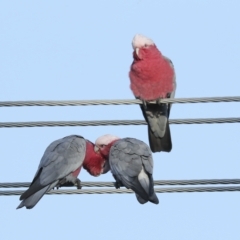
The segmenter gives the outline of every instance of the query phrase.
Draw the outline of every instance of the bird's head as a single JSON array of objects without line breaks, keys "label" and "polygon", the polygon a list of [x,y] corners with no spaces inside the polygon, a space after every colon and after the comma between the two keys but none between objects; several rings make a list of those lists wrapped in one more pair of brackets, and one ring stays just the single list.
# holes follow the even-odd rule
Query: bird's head
[{"label": "bird's head", "polygon": [[134,52],[133,51],[133,56],[135,60],[141,60],[149,56],[149,54],[151,54],[157,51],[158,52],[159,52],[157,49],[155,44],[151,39],[144,36],[140,34],[136,34],[133,39],[132,41],[132,45]]},{"label": "bird's head", "polygon": [[121,139],[118,137],[113,135],[107,134],[96,139],[95,144],[94,150],[95,152],[99,152],[105,159],[108,159],[109,152],[112,145],[116,140]]}]

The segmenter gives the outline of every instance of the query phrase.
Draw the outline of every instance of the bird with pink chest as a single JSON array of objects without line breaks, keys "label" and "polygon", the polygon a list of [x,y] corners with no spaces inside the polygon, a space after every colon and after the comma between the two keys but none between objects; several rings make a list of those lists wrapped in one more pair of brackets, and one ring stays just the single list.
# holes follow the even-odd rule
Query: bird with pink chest
[{"label": "bird with pink chest", "polygon": [[56,187],[58,188],[64,186],[72,186],[76,185],[79,190],[81,187],[81,182],[78,178],[78,176],[82,167],[88,171],[92,176],[98,176],[104,173],[104,169],[106,160],[99,154],[94,151],[94,144],[90,141],[78,135],[71,135],[54,141],[46,148],[39,165],[36,173],[29,187],[20,197],[21,202],[17,209],[24,207],[30,209],[34,207],[47,192]]},{"label": "bird with pink chest", "polygon": [[[154,42],[150,39],[142,35],[138,34],[133,38],[132,45],[134,50],[133,53],[133,61],[130,68],[129,77],[131,82],[130,87],[135,97],[143,101],[143,104],[140,105],[143,115],[148,125],[148,130],[149,142],[152,152],[170,152],[172,148],[172,144],[169,123],[169,119],[171,104],[159,102],[163,98],[174,98],[176,87],[176,78],[174,68],[172,62],[160,52]],[[148,103],[151,101],[155,101],[155,103]]]}]

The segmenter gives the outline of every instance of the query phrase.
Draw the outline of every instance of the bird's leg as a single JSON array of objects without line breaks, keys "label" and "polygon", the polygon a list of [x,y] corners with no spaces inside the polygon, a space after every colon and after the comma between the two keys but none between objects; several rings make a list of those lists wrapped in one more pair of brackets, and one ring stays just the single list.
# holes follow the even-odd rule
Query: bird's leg
[{"label": "bird's leg", "polygon": [[147,108],[147,102],[144,100],[142,100],[143,106],[146,111]]},{"label": "bird's leg", "polygon": [[115,181],[114,185],[116,189],[121,189],[119,188],[124,186],[121,181],[116,180],[116,183]]},{"label": "bird's leg", "polygon": [[66,181],[66,178],[63,178],[63,180],[62,178],[56,186],[57,190],[58,189],[61,187],[68,187],[77,186],[77,189],[81,189],[82,188],[81,183],[81,181],[77,178],[75,182],[75,183],[68,181]]},{"label": "bird's leg", "polygon": [[119,178],[115,177],[117,176],[113,174],[113,176],[116,181],[114,184],[115,188],[118,189],[119,189],[119,188],[124,186],[120,180],[117,179]]},{"label": "bird's leg", "polygon": [[161,102],[161,98],[159,98],[156,100],[156,104],[161,105],[162,103]]},{"label": "bird's leg", "polygon": [[75,184],[77,187],[77,189],[81,189],[82,187],[80,179],[77,178]]},{"label": "bird's leg", "polygon": [[59,184],[59,187],[70,187],[75,186],[75,183],[68,181],[65,182],[61,184]]},{"label": "bird's leg", "polygon": [[[164,116],[168,117],[168,103],[162,103],[161,100],[163,99],[160,98],[156,100],[156,104],[159,105],[160,112],[159,113],[160,115],[164,115]],[[168,94],[167,97],[168,99]]]},{"label": "bird's leg", "polygon": [[[58,189],[66,183],[66,178],[62,178],[64,179],[60,179],[58,183],[55,187]],[[53,187],[53,189],[54,189],[54,188]]]}]

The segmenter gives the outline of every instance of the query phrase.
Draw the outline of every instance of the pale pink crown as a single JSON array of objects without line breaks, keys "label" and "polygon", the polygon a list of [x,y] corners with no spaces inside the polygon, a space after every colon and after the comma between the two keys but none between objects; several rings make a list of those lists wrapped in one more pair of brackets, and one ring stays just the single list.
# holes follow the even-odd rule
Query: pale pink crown
[{"label": "pale pink crown", "polygon": [[135,51],[136,48],[140,48],[146,46],[155,45],[153,41],[150,39],[140,34],[136,34],[133,39],[132,42],[132,46]]},{"label": "pale pink crown", "polygon": [[107,145],[116,140],[121,139],[118,137],[113,135],[107,134],[105,135],[104,135],[96,139],[95,144],[96,145],[98,146],[103,145]]}]

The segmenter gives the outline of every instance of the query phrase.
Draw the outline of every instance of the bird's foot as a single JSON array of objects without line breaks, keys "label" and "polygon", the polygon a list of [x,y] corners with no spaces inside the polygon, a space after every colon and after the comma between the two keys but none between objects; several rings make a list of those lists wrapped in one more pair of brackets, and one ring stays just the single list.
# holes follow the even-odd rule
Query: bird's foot
[{"label": "bird's foot", "polygon": [[116,189],[121,189],[119,188],[124,186],[121,182],[117,181],[114,183],[114,185]]},{"label": "bird's foot", "polygon": [[77,185],[77,189],[82,189],[82,187],[80,179],[77,178],[75,184],[76,187]]},{"label": "bird's foot", "polygon": [[75,182],[76,183],[69,181],[67,181],[66,178],[62,178],[64,179],[61,179],[55,187],[58,189],[61,187],[70,187],[77,186],[77,189],[81,189],[82,188],[81,183],[81,181],[77,178]]},{"label": "bird's foot", "polygon": [[61,187],[64,186],[65,182],[66,184],[66,178],[62,178],[64,179],[60,179],[57,185],[55,186],[57,190]]},{"label": "bird's foot", "polygon": [[142,100],[143,105],[144,109],[147,109],[147,102],[144,100]]},{"label": "bird's foot", "polygon": [[160,98],[156,100],[156,104],[160,106],[162,104],[161,100],[163,99]]}]

